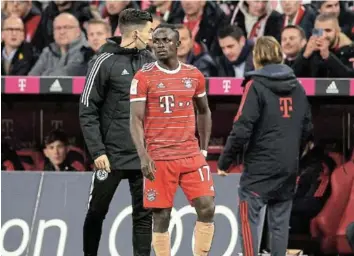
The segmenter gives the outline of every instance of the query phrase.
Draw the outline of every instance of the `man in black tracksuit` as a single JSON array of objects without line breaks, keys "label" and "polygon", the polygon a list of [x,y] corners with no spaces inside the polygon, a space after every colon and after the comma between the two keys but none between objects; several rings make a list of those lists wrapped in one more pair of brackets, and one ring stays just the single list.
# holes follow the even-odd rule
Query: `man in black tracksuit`
[{"label": "man in black tracksuit", "polygon": [[117,187],[122,179],[128,179],[132,198],[133,240],[134,256],[150,256],[151,244],[151,234],[152,216],[151,211],[143,208],[143,178],[140,168],[140,161],[130,135],[129,126],[130,107],[129,98],[131,81],[136,72],[145,64],[154,61],[153,56],[145,49],[152,31],[151,26],[152,19],[150,14],[146,12],[132,9],[127,9],[120,14],[119,21],[122,38],[115,37],[108,39],[106,44],[102,46],[99,53],[94,57],[89,65],[85,86],[80,101],[80,123],[87,147],[95,163],[95,171],[93,175],[89,200],[89,206],[84,225],[84,250],[85,256],[97,256],[103,221],[108,211],[109,205]]},{"label": "man in black tracksuit", "polygon": [[[296,78],[291,68],[285,65],[280,64],[282,60],[280,51],[278,64],[269,64],[263,65],[255,71],[250,72],[245,75],[250,79],[246,86],[237,115],[223,152],[218,162],[218,174],[225,177],[234,158],[242,149],[244,145],[248,144],[245,155],[244,168],[241,178],[239,190],[239,226],[242,239],[243,255],[250,256],[258,255],[258,245],[257,228],[259,221],[259,214],[262,207],[267,204],[268,210],[268,223],[272,235],[271,250],[273,255],[282,256],[286,254],[288,238],[289,221],[292,204],[292,198],[295,191],[300,149],[301,142],[306,140],[311,133],[312,127],[310,108],[303,88]],[[257,52],[258,44],[262,43],[261,37],[255,44],[255,52]],[[276,46],[267,44],[269,50]],[[280,50],[279,44],[275,43]]]}]

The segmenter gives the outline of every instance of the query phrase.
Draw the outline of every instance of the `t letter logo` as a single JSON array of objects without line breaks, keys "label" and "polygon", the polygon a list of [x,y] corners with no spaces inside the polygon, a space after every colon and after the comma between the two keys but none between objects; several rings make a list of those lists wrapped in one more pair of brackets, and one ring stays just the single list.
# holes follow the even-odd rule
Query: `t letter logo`
[{"label": "t letter logo", "polygon": [[279,98],[280,107],[280,111],[283,113],[282,117],[285,118],[290,118],[290,114],[289,112],[293,111],[292,102],[292,98],[290,97],[286,97],[282,98]]},{"label": "t letter logo", "polygon": [[160,96],[159,100],[161,109],[162,108],[164,108],[164,113],[172,113],[171,107],[172,109],[175,106],[174,97],[173,95],[168,95],[166,96]]}]

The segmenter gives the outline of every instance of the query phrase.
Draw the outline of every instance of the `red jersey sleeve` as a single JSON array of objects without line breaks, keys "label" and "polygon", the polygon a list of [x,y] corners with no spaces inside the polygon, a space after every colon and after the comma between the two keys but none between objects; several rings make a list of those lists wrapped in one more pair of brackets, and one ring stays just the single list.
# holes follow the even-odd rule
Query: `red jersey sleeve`
[{"label": "red jersey sleeve", "polygon": [[148,88],[148,84],[144,75],[140,70],[139,72],[137,72],[132,80],[130,90],[130,102],[142,101],[146,101],[147,97]]},{"label": "red jersey sleeve", "polygon": [[198,84],[197,84],[194,97],[202,97],[206,95],[206,83],[204,75],[198,70],[197,69],[197,74]]}]

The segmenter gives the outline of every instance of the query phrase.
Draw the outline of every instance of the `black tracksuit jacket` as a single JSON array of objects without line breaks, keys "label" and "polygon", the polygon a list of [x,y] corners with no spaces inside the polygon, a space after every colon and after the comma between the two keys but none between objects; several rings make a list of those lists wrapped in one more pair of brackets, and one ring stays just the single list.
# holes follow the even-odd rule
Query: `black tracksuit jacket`
[{"label": "black tracksuit jacket", "polygon": [[146,50],[130,49],[120,47],[120,38],[114,37],[109,39],[107,43],[102,46],[98,54],[94,56],[89,65],[84,89],[80,99],[80,106],[79,110],[80,124],[87,147],[93,159],[106,154],[110,162],[111,169],[116,170],[129,170],[140,169],[140,161],[131,137],[129,128],[130,108],[130,87],[132,79],[135,74],[143,65],[154,61],[150,52]]},{"label": "black tracksuit jacket", "polygon": [[286,200],[292,197],[295,191],[299,160],[299,154],[301,143],[306,141],[312,134],[311,110],[304,90],[296,78],[291,68],[282,64],[270,64],[261,69],[247,73],[246,77],[250,80],[245,89],[237,115],[223,152],[218,163],[218,169],[227,170],[230,166],[234,158],[248,142],[245,154],[244,171],[241,178],[240,186],[266,198],[281,200]]}]

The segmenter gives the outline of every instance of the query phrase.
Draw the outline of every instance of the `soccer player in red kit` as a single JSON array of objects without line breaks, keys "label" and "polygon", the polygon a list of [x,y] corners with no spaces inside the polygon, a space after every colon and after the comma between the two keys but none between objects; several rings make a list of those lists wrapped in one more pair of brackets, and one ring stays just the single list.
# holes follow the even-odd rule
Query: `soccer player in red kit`
[{"label": "soccer player in red kit", "polygon": [[[205,80],[201,72],[193,66],[182,64],[177,57],[177,48],[180,44],[178,31],[174,29],[172,25],[161,25],[154,31],[152,40],[154,53],[158,60],[154,63],[146,64],[141,70],[137,72],[131,84],[130,97],[131,106],[130,121],[131,134],[141,160],[141,166],[144,177],[144,207],[153,209],[153,248],[157,256],[170,256],[170,236],[168,230],[173,202],[178,185],[182,188],[187,198],[197,211],[197,220],[194,232],[195,241],[194,256],[206,256],[210,250],[214,232],[214,214],[215,210],[213,182],[209,167],[205,159],[211,131],[211,115],[206,94]],[[195,117],[194,104],[197,109],[197,121],[200,140],[200,148],[195,133]]]}]

